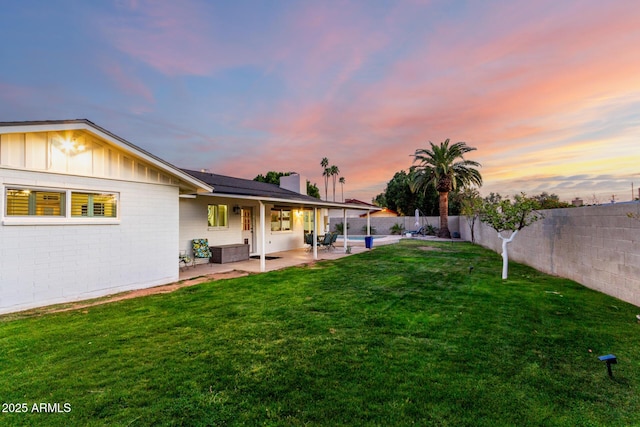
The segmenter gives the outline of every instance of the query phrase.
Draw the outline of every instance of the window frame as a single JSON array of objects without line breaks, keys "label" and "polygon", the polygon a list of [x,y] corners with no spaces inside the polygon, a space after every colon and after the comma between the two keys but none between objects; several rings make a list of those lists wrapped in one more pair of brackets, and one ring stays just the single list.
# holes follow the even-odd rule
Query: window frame
[{"label": "window frame", "polygon": [[[0,215],[2,225],[84,225],[88,224],[107,225],[120,224],[120,193],[115,191],[109,191],[91,190],[76,188],[43,187],[19,184],[9,184],[0,185],[0,191],[2,195],[0,202]],[[8,215],[8,197],[11,190],[48,193],[60,193],[64,198],[64,204],[60,209],[64,212],[60,215],[37,215],[33,214],[23,215]],[[115,200],[115,216],[95,216],[91,215],[83,216],[72,216],[72,195],[75,194],[103,195],[107,194],[113,196]]]},{"label": "window frame", "polygon": [[[222,203],[215,204],[211,203],[207,203],[207,224],[208,230],[225,230],[229,229],[229,205]],[[224,207],[224,224],[211,224],[210,220],[211,216],[210,212],[213,207],[215,211],[213,218],[219,221],[220,215],[220,207]]]},{"label": "window frame", "polygon": [[[107,193],[101,192],[74,191],[73,189],[70,193],[71,200],[70,213],[70,218],[91,218],[93,219],[98,218],[113,219],[118,217],[118,198],[116,194],[109,192]],[[80,195],[87,196],[87,204],[80,207],[81,212],[86,212],[86,214],[74,215],[74,195]],[[115,216],[105,216],[106,209],[106,204],[101,201],[95,201],[104,195],[113,197],[115,199],[114,204],[111,208],[111,210],[115,211]],[[96,207],[101,205],[103,213],[102,215],[96,213]]]},{"label": "window frame", "polygon": [[[270,228],[272,233],[289,233],[293,232],[293,209],[289,208],[280,208],[272,207],[270,213]],[[282,213],[288,212],[288,218],[289,228],[283,230],[283,225],[285,221]],[[278,223],[280,228],[274,229],[274,224]],[[278,214],[274,218],[274,212]]]}]

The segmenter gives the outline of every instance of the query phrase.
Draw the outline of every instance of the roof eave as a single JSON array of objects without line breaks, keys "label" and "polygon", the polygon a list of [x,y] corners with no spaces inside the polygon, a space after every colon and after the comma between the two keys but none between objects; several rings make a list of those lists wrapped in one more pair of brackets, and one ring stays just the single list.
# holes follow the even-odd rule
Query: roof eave
[{"label": "roof eave", "polygon": [[170,174],[189,185],[180,185],[180,189],[188,192],[194,190],[198,193],[205,193],[214,191],[214,187],[184,172],[180,169],[101,127],[86,119],[76,119],[74,120],[46,121],[16,122],[6,122],[1,124],[0,129],[0,133],[38,132],[76,130],[83,130],[93,134],[107,141],[113,145],[119,148],[132,153],[137,157],[149,163]]},{"label": "roof eave", "polygon": [[325,208],[348,209],[367,211],[376,210],[357,205],[351,205],[333,202],[329,202],[318,200],[317,202],[310,200],[301,200],[263,196],[240,195],[236,194],[228,193],[210,192],[212,193],[202,193],[201,196],[216,197],[235,199],[251,200],[263,202],[274,203],[299,205],[310,206]]}]

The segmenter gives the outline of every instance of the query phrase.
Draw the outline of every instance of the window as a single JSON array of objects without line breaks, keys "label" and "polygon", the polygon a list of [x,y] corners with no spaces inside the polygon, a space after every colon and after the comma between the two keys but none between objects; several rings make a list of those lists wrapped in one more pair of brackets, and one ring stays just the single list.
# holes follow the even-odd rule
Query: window
[{"label": "window", "polygon": [[208,227],[228,227],[228,210],[227,205],[208,205]]},{"label": "window", "polygon": [[271,209],[271,231],[291,231],[291,210],[285,209]]},{"label": "window", "polygon": [[37,190],[17,188],[7,188],[6,195],[6,216],[65,216],[65,192],[61,192]]},{"label": "window", "polygon": [[251,231],[252,229],[252,213],[251,209],[242,209],[241,212],[243,231]]},{"label": "window", "polygon": [[72,192],[71,197],[71,217],[104,217],[113,218],[117,217],[117,199],[115,194],[82,193],[76,192]]},{"label": "window", "polygon": [[[44,218],[49,218],[54,223],[67,222],[71,219],[82,218],[94,218],[104,222],[98,218],[113,219],[118,219],[117,209],[119,194],[113,193],[81,192],[82,191],[7,187],[5,193],[5,210],[3,223],[7,225],[24,223],[35,224],[48,223]],[[84,222],[88,220],[80,219]]]}]

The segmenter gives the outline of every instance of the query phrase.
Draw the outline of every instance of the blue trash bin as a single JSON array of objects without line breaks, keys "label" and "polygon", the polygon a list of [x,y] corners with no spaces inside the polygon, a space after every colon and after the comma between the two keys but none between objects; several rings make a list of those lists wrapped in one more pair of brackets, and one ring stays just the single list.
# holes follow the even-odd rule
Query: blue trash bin
[{"label": "blue trash bin", "polygon": [[371,249],[373,245],[373,237],[371,236],[366,236],[365,239],[365,246],[367,249]]}]

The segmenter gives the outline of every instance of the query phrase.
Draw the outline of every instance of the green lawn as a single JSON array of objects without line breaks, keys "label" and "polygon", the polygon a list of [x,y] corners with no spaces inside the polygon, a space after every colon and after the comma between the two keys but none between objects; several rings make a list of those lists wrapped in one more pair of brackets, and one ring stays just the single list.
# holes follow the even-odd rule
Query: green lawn
[{"label": "green lawn", "polygon": [[[424,250],[425,242],[407,241],[334,261],[185,288],[171,294],[158,295],[57,314],[0,317],[0,394],[5,410],[16,409],[7,405],[27,403],[28,413],[0,413],[0,425],[111,425],[134,426],[159,425],[235,425],[524,426],[609,426],[640,425],[640,349],[636,316],[640,309],[563,279],[551,277],[524,266],[511,264],[509,281],[501,281],[501,256],[468,243],[430,243],[431,250]],[[610,380],[598,355],[615,353],[619,361]],[[32,413],[33,405],[45,402],[69,413]]]}]

